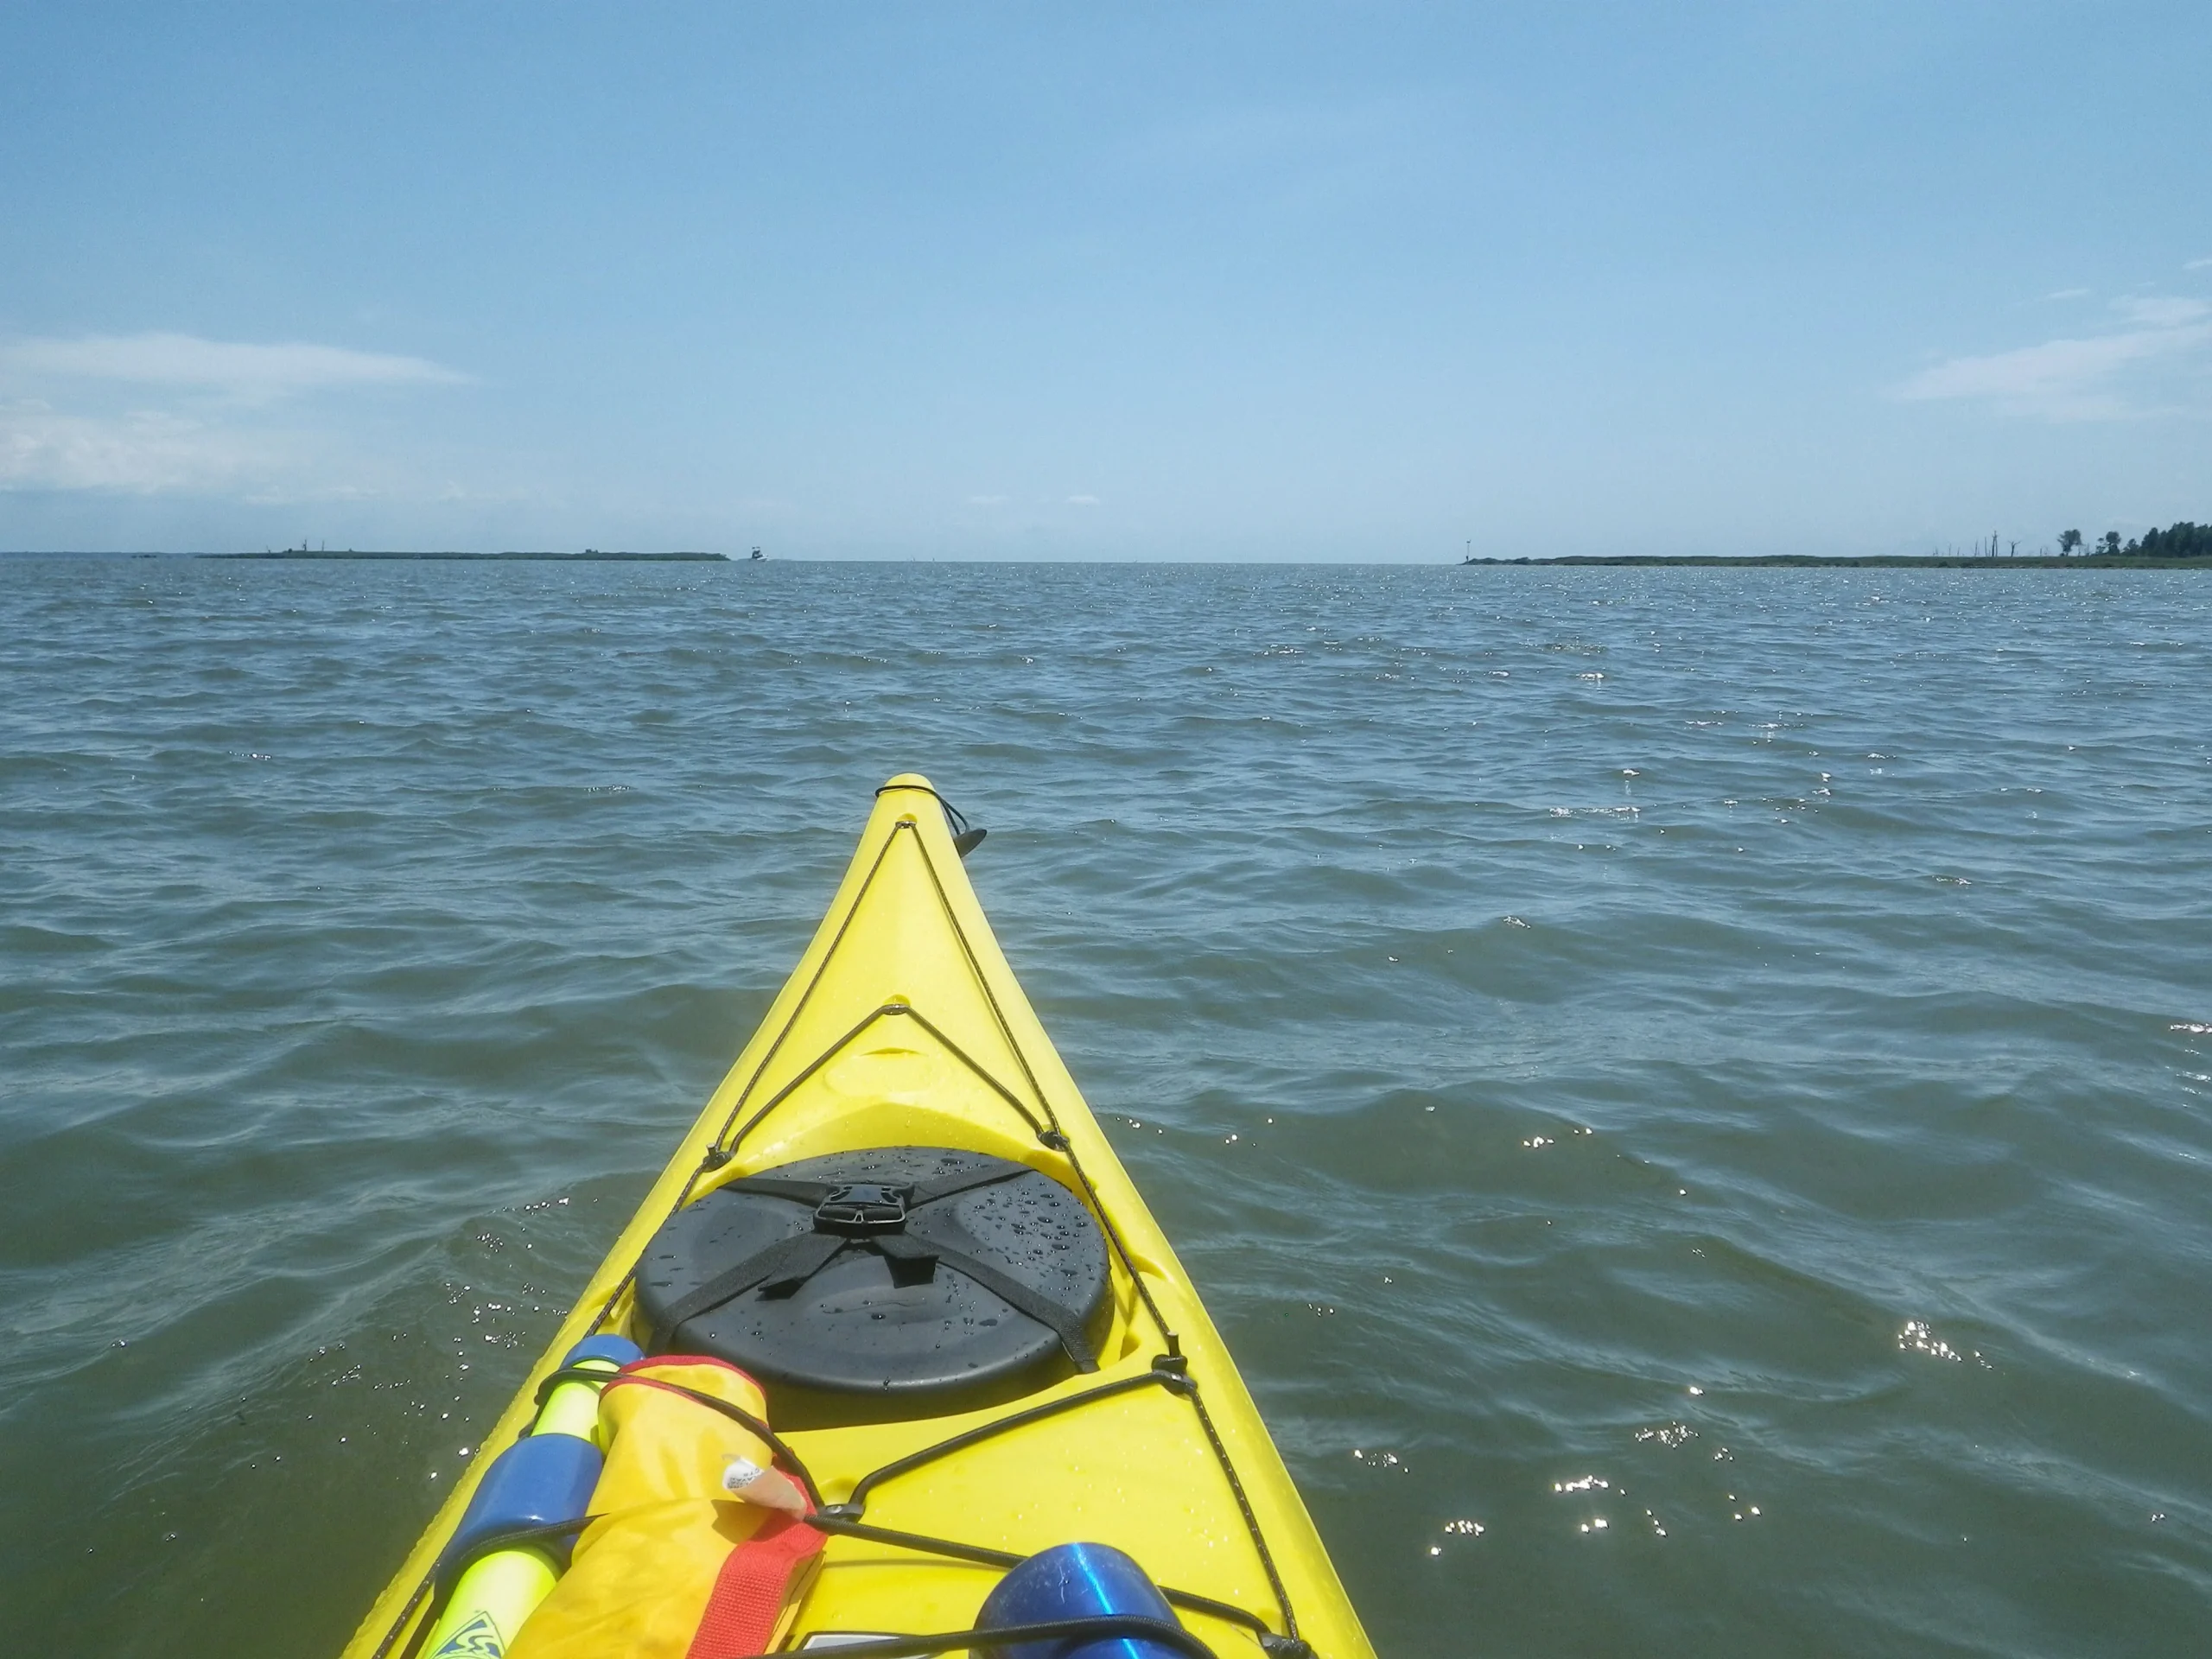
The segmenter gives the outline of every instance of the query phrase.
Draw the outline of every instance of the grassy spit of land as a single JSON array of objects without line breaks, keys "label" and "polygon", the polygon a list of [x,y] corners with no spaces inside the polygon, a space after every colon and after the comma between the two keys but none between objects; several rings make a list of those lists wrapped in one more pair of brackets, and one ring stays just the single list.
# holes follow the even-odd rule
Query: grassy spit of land
[{"label": "grassy spit of land", "polygon": [[1624,566],[1708,566],[1737,568],[2030,569],[2129,568],[2154,569],[2212,568],[2212,525],[2184,520],[2125,542],[2116,530],[2090,540],[2076,529],[2065,530],[2056,537],[2056,556],[2048,550],[2025,557],[2000,556],[1996,531],[1968,555],[1948,554],[1835,556],[1798,555],[1731,556],[1616,555],[1515,558],[1465,558],[1462,564],[1517,564]]},{"label": "grassy spit of land", "polygon": [[1738,556],[1677,556],[1634,555],[1465,559],[1462,564],[1483,565],[1725,567],[1728,568],[1952,569],[2212,569],[2212,558],[2095,554],[2073,556],[1962,556],[1899,555],[1852,556],[1827,556],[1794,555]]},{"label": "grassy spit of land", "polygon": [[728,562],[727,554],[702,551],[635,552],[588,550],[580,553],[546,551],[423,551],[293,549],[272,551],[199,554],[196,557],[226,559],[283,560],[406,560],[524,562]]}]

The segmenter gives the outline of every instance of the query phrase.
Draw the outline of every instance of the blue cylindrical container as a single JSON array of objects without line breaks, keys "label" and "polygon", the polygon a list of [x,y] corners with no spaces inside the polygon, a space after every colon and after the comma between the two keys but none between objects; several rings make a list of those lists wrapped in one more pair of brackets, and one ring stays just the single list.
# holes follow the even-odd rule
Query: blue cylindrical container
[{"label": "blue cylindrical container", "polygon": [[620,1335],[603,1334],[583,1338],[569,1351],[563,1360],[563,1367],[574,1367],[588,1359],[606,1360],[619,1367],[634,1363],[644,1357],[643,1350],[634,1342]]},{"label": "blue cylindrical container", "polygon": [[[437,1573],[442,1581],[455,1573],[484,1540],[522,1529],[582,1518],[603,1465],[599,1446],[580,1433],[549,1432],[546,1420],[558,1403],[550,1400],[534,1431],[500,1453],[486,1471],[459,1526],[442,1553]],[[643,1357],[637,1344],[621,1337],[594,1337],[577,1344],[563,1360],[566,1368],[588,1361],[601,1362],[611,1370]],[[566,1567],[574,1537],[557,1534],[535,1541],[559,1567]],[[582,1402],[595,1422],[594,1391]]]},{"label": "blue cylindrical container", "polygon": [[[1142,1616],[1179,1624],[1160,1590],[1130,1556],[1117,1548],[1100,1543],[1076,1542],[1048,1548],[1007,1573],[985,1601],[977,1622],[982,1630],[1109,1614]],[[1024,1643],[996,1651],[1001,1659],[1182,1659],[1178,1650],[1148,1639],[1122,1637]]]}]

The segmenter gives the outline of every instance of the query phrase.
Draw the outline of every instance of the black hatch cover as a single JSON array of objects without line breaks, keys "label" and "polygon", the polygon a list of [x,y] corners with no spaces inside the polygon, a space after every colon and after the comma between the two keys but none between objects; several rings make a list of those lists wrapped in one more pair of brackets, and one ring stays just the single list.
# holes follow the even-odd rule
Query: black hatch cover
[{"label": "black hatch cover", "polygon": [[1007,1398],[1074,1368],[1095,1369],[1092,1344],[1109,1292],[1107,1251],[1098,1225],[1077,1196],[1049,1175],[1013,1160],[943,1147],[892,1147],[817,1157],[738,1179],[686,1205],[656,1234],[638,1269],[637,1300],[652,1351],[721,1357],[753,1375],[767,1390],[777,1421],[795,1425],[850,1416],[853,1405],[942,1409],[955,1391]]}]

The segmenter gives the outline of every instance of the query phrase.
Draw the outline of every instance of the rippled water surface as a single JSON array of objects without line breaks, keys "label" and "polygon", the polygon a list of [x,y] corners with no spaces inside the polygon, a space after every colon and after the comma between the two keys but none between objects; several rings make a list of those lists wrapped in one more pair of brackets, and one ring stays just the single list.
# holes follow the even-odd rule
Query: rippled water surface
[{"label": "rippled water surface", "polygon": [[0,576],[0,1596],[11,1651],[248,1659],[332,1652],[346,1637],[796,960],[884,776],[919,768],[991,834],[969,868],[1017,971],[1228,1333],[1379,1648],[1387,1655],[2148,1655],[2202,1651],[2212,1586],[2212,575],[2161,573],[908,566],[588,567],[10,561]]}]

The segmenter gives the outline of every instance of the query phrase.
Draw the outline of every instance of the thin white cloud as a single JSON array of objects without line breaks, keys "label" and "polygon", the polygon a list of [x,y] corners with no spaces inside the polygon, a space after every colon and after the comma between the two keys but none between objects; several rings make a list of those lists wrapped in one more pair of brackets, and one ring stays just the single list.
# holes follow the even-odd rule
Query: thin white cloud
[{"label": "thin white cloud", "polygon": [[323,388],[461,384],[470,377],[422,358],[368,352],[304,342],[266,344],[214,340],[172,332],[23,340],[0,347],[0,370],[13,376],[48,380],[96,380],[211,391],[256,401]]},{"label": "thin white cloud", "polygon": [[2126,321],[2154,328],[2178,328],[2212,315],[2212,305],[2200,300],[2181,297],[2130,297],[2116,302],[2114,308]]},{"label": "thin white cloud", "polygon": [[2139,297],[2116,302],[2113,309],[2125,327],[2110,333],[2082,338],[2063,338],[1992,354],[1955,358],[1913,375],[1896,389],[1896,395],[1909,401],[1981,400],[2007,412],[2059,420],[2114,419],[2147,412],[2129,393],[2137,381],[2159,370],[2189,366],[2212,345],[2212,305],[2190,298]]},{"label": "thin white cloud", "polygon": [[2069,288],[2051,292],[2042,297],[2048,302],[2068,301],[2088,296],[2092,291],[2087,288]]},{"label": "thin white cloud", "polygon": [[0,404],[0,490],[105,491],[143,494],[170,490],[219,490],[253,483],[266,475],[274,459],[261,442],[200,423],[151,411],[112,417],[65,413],[35,402]]},{"label": "thin white cloud", "polygon": [[334,412],[310,421],[294,410],[272,419],[268,406],[308,393],[454,385],[469,377],[427,359],[302,342],[265,344],[215,340],[174,333],[21,339],[0,344],[0,491],[232,493],[247,500],[327,499],[381,492],[359,481],[390,470],[348,442]]},{"label": "thin white cloud", "polygon": [[1007,496],[1001,494],[977,494],[969,496],[968,499],[969,505],[982,506],[993,506],[1004,505],[1010,499]]},{"label": "thin white cloud", "polygon": [[2185,263],[2183,269],[2191,270],[2212,268],[2212,256],[2191,260]]},{"label": "thin white cloud", "polygon": [[1069,496],[1066,499],[1068,505],[1083,507],[1096,507],[1101,505],[1099,498],[1093,494],[1082,493]]},{"label": "thin white cloud", "polygon": [[[0,493],[48,492],[149,496],[175,494],[226,497],[251,505],[429,499],[436,494],[407,467],[378,456],[357,453],[340,438],[289,422],[257,426],[226,419],[202,419],[150,410],[110,416],[62,411],[35,400],[0,404]],[[494,499],[472,489],[468,499]]]}]

